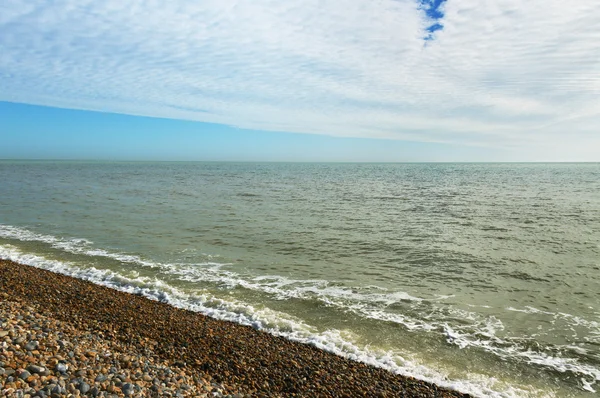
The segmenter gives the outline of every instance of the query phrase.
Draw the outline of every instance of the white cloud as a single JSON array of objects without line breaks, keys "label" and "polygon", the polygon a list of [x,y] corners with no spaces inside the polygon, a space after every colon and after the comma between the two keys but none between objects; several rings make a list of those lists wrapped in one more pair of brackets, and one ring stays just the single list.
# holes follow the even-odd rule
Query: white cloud
[{"label": "white cloud", "polygon": [[252,129],[439,142],[534,150],[568,148],[571,158],[588,153],[590,146],[600,143],[600,8],[593,2],[576,1],[448,0],[444,6],[443,29],[426,42],[426,28],[433,23],[418,6],[417,0],[255,1],[218,0],[197,2],[179,1],[104,1],[60,0],[51,2],[5,0],[0,18],[0,100],[220,123]]}]

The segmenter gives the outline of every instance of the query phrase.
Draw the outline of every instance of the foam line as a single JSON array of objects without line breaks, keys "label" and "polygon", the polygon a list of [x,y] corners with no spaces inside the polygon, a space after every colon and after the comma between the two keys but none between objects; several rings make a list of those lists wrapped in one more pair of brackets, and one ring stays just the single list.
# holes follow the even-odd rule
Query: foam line
[{"label": "foam line", "polygon": [[[81,255],[104,257],[127,263],[155,269],[188,282],[207,282],[231,288],[242,288],[268,294],[279,300],[299,299],[316,300],[343,311],[349,311],[362,318],[399,324],[410,331],[441,334],[448,343],[463,349],[470,347],[486,351],[505,360],[509,359],[548,368],[560,372],[571,372],[579,378],[583,389],[590,391],[600,380],[600,369],[591,365],[582,363],[575,357],[564,356],[565,352],[581,350],[568,346],[538,347],[533,351],[529,345],[530,338],[499,338],[497,332],[504,329],[502,322],[492,316],[484,317],[477,313],[437,304],[442,303],[452,296],[439,296],[434,299],[425,299],[402,292],[392,292],[379,288],[365,291],[337,286],[326,280],[297,280],[275,275],[245,276],[223,269],[223,264],[209,262],[193,265],[180,263],[167,264],[148,261],[136,255],[115,253],[93,247],[93,242],[79,238],[66,239],[32,232],[26,229],[0,224],[0,238],[44,242],[54,248]],[[114,272],[92,268],[78,268],[71,264],[66,266],[43,259],[44,268],[63,274],[65,269],[79,269],[75,277],[109,285],[120,290],[146,295],[151,298],[171,303],[182,302],[181,307],[192,309],[198,299],[193,299],[175,288],[158,279],[138,278],[127,278]],[[259,311],[242,303],[220,302],[215,298],[201,298],[203,304],[195,310],[217,318],[230,320],[273,332],[297,330],[299,320],[281,322],[285,317],[281,314],[267,319],[258,315]],[[505,310],[534,314],[540,313],[562,319],[571,324],[588,328],[592,335],[600,330],[600,323],[583,319],[569,314],[543,311],[530,307],[519,309],[510,307]],[[405,313],[386,311],[387,307],[400,302],[421,316],[415,317]],[[36,266],[37,260],[28,263],[28,254],[20,253],[15,261]],[[452,322],[455,317],[468,323],[458,325]],[[284,322],[293,322],[295,327]],[[290,334],[289,338],[298,339]]]},{"label": "foam line", "polygon": [[344,357],[389,370],[395,373],[410,376],[442,386],[481,397],[495,397],[500,398],[554,396],[537,391],[521,389],[513,386],[506,386],[494,379],[479,382],[468,380],[452,380],[442,373],[410,361],[392,352],[382,352],[360,347],[349,338],[349,334],[339,330],[327,330],[319,333],[313,327],[290,315],[268,309],[258,309],[239,301],[218,299],[205,293],[187,294],[161,280],[146,277],[128,278],[110,270],[103,270],[92,267],[84,268],[69,262],[53,260],[37,255],[23,252],[13,245],[0,245],[0,258],[9,260],[85,280],[121,291],[141,295],[150,299],[167,303],[176,307],[200,312],[214,318],[251,326],[257,329],[295,341],[308,344]]}]

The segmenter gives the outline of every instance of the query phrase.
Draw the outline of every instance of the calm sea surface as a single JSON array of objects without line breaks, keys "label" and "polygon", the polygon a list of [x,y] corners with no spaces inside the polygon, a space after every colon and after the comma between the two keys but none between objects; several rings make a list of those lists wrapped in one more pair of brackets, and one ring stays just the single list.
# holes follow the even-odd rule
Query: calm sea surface
[{"label": "calm sea surface", "polygon": [[600,388],[600,164],[329,164],[25,162],[0,161],[0,257],[71,275],[275,333],[343,355],[480,396],[567,397],[595,397]]}]

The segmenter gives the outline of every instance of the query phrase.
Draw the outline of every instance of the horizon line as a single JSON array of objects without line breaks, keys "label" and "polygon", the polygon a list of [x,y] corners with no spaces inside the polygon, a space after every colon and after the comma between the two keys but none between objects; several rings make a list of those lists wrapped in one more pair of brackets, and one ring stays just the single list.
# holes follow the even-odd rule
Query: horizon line
[{"label": "horizon line", "polygon": [[255,160],[158,160],[148,159],[144,160],[140,159],[80,159],[58,158],[54,159],[32,158],[0,158],[0,162],[10,161],[35,162],[95,162],[148,163],[150,162],[155,163],[289,163],[312,164],[320,163],[341,164],[600,164],[600,161],[337,161],[333,160],[315,161]]}]

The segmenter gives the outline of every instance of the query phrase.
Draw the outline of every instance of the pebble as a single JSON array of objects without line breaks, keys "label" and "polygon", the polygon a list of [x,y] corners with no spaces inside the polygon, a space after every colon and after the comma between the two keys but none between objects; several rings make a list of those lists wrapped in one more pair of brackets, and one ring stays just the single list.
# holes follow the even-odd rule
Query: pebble
[{"label": "pebble", "polygon": [[27,397],[41,396],[64,397],[93,396],[105,398],[134,397],[308,397],[367,397],[468,398],[464,394],[347,359],[247,327],[208,318],[194,312],[176,309],[166,304],[113,290],[77,279],[0,259],[0,329],[9,333],[0,339],[0,387],[0,397]]},{"label": "pebble", "polygon": [[33,351],[37,349],[39,347],[39,343],[36,341],[32,341],[28,343],[27,343],[24,348],[29,351]]},{"label": "pebble", "polygon": [[46,372],[46,370],[44,367],[35,365],[31,365],[27,367],[27,370],[33,374],[42,374]]},{"label": "pebble", "polygon": [[31,373],[29,371],[25,370],[20,373],[19,373],[18,377],[23,380],[27,380],[31,375]]},{"label": "pebble", "polygon": [[122,386],[122,392],[127,396],[132,395],[134,390],[133,385],[129,383],[127,383]]},{"label": "pebble", "polygon": [[[14,332],[24,336],[14,339],[8,346],[0,344],[0,385],[0,396],[40,398],[70,396],[113,397],[124,396],[147,397],[165,396],[184,397],[209,397],[203,391],[204,383],[194,381],[194,371],[172,370],[168,362],[162,361],[155,362],[155,356],[146,357],[145,352],[139,351],[125,343],[99,339],[89,331],[77,329],[46,317],[39,311],[32,307],[24,308],[19,302],[0,302],[0,319],[7,319],[7,333]],[[74,343],[71,357],[63,350],[70,344],[66,341],[58,339],[59,335],[68,336]],[[30,335],[33,340],[28,342],[23,351],[18,347],[27,340],[26,335]],[[18,373],[18,379],[29,384],[17,384],[12,376]],[[9,358],[9,362],[20,368],[18,372],[6,365]],[[168,376],[176,374],[180,377],[176,382]],[[45,331],[35,325],[46,324]],[[30,316],[37,321],[29,323],[22,320],[30,321]],[[140,380],[141,386],[130,381]],[[24,354],[17,357],[13,354],[18,352]],[[173,391],[169,386],[175,384]],[[28,313],[29,315],[14,315]],[[63,359],[66,353],[68,359]]]},{"label": "pebble", "polygon": [[78,387],[78,389],[82,394],[86,394],[90,389],[90,385],[85,382],[81,382]]},{"label": "pebble", "polygon": [[56,372],[61,373],[66,373],[68,369],[68,365],[64,363],[58,363],[55,367]]}]

